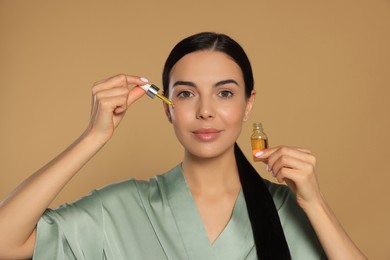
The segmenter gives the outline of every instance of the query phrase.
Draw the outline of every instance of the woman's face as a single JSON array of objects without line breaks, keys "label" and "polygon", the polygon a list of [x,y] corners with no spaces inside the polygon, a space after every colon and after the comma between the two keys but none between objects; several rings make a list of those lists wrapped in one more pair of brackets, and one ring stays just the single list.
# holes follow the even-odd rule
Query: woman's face
[{"label": "woman's face", "polygon": [[245,95],[245,86],[241,69],[229,56],[221,52],[213,51],[198,51],[186,55],[177,62],[172,69],[170,74],[169,93],[169,97],[173,102],[175,106],[170,108],[166,107],[167,114],[174,127],[175,132],[177,137],[185,149],[186,153],[199,158],[211,158],[219,156],[231,150],[241,131],[242,125],[251,109],[254,98],[254,91],[248,100]]}]

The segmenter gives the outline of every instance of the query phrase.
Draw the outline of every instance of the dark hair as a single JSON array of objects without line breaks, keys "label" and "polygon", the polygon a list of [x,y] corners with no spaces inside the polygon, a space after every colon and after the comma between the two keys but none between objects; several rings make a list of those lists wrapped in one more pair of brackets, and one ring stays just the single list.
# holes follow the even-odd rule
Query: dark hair
[{"label": "dark hair", "polygon": [[170,72],[172,68],[181,58],[187,54],[198,51],[206,50],[223,52],[232,58],[240,67],[242,71],[245,84],[245,89],[246,97],[249,98],[254,87],[254,82],[252,70],[250,62],[245,52],[241,46],[227,35],[208,32],[203,32],[186,38],[177,44],[172,50],[165,63],[162,76],[162,80],[164,95],[168,96]]},{"label": "dark hair", "polygon": [[[238,170],[242,188],[247,206],[248,213],[252,228],[258,259],[291,259],[288,247],[276,208],[272,198],[263,180],[247,159],[235,142],[234,150]],[[206,50],[223,52],[232,58],[238,64],[242,71],[245,84],[245,89],[246,97],[249,98],[254,86],[253,74],[249,59],[241,46],[227,35],[208,32],[203,32],[186,38],[179,42],[172,50],[166,61],[163,71],[162,79],[164,92],[164,95],[168,96],[169,88],[169,81],[171,69],[181,58],[187,54],[198,51]]]}]

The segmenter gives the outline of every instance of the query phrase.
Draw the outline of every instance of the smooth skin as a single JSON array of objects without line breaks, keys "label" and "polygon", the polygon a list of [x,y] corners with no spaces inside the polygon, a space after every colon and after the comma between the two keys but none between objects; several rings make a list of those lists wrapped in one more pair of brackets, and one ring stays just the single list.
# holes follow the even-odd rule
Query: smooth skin
[{"label": "smooth skin", "polygon": [[174,108],[165,106],[168,117],[172,123],[177,137],[185,149],[184,158],[182,164],[183,172],[199,211],[210,241],[212,244],[227,224],[232,214],[233,208],[241,187],[234,155],[234,144],[240,134],[243,123],[247,119],[255,97],[255,91],[248,100],[245,95],[245,86],[240,67],[234,61],[221,52],[201,51],[188,54],[179,60],[172,69],[170,76],[169,97],[175,104]]},{"label": "smooth skin", "polygon": [[[185,149],[182,165],[185,177],[189,185],[211,243],[215,241],[230,219],[236,199],[241,188],[234,156],[234,144],[240,133],[243,124],[247,119],[255,98],[254,90],[249,98],[245,97],[244,85],[240,68],[227,56],[221,52],[203,51],[189,54],[178,61],[171,71],[169,96],[175,105],[174,108],[164,105],[168,120],[172,123],[177,137]],[[32,257],[36,233],[36,224],[45,210],[70,179],[109,141],[131,104],[144,95],[144,91],[137,87],[129,89],[128,85],[137,85],[146,84],[139,77],[123,75],[119,75],[94,84],[92,91],[93,100],[90,121],[86,130],[70,147],[25,181],[0,203],[0,259],[26,259]],[[307,149],[282,146],[265,150],[263,154],[257,154],[279,182],[286,181],[295,193],[299,203],[308,216],[327,254],[330,259],[366,259],[347,235],[325,202],[319,188],[315,173],[315,158]]]}]

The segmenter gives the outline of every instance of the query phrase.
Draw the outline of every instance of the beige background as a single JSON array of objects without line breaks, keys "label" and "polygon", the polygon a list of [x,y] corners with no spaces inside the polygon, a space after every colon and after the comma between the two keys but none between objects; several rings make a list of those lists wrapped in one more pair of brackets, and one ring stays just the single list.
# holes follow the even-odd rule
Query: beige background
[{"label": "beige background", "polygon": [[[61,151],[80,135],[88,122],[91,86],[94,82],[119,73],[125,73],[145,76],[157,85],[161,85],[160,75],[166,56],[176,42],[191,34],[207,30],[229,34],[243,45],[252,61],[258,95],[254,110],[238,142],[249,157],[250,151],[251,122],[262,121],[269,136],[271,145],[287,144],[310,148],[318,158],[317,170],[323,192],[349,234],[370,259],[390,259],[390,228],[388,151],[390,143],[389,97],[390,75],[390,0],[366,1],[358,0],[318,1],[305,0],[255,1],[131,1],[0,1],[0,198],[6,196],[15,186]],[[145,97],[133,106],[112,140],[71,182],[51,206],[71,201],[103,185],[131,177],[146,178],[165,171],[180,162],[182,149],[163,113],[161,102]],[[257,169],[265,176],[264,165],[256,164]]]}]

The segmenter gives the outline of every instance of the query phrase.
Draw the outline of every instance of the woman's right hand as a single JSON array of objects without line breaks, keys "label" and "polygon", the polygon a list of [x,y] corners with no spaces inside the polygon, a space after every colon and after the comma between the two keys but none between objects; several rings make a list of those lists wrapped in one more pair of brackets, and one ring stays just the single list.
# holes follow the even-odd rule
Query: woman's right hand
[{"label": "woman's right hand", "polygon": [[98,151],[101,147],[112,135],[115,129],[121,121],[126,111],[130,105],[146,93],[143,89],[136,87],[130,90],[129,85],[137,86],[147,84],[141,78],[134,76],[118,75],[96,83],[92,90],[93,98],[90,123],[83,136],[79,138],[60,154],[24,181],[0,203],[0,259],[26,259],[32,257],[36,240],[36,229],[37,223],[46,209],[61,190],[69,181]]},{"label": "woman's right hand", "polygon": [[143,89],[136,87],[129,89],[129,85],[137,86],[146,84],[147,80],[143,78],[121,74],[95,83],[92,89],[92,104],[90,121],[86,133],[98,138],[104,142],[108,141],[111,137],[115,129],[124,117],[126,111],[132,103],[142,97],[146,93]]}]

